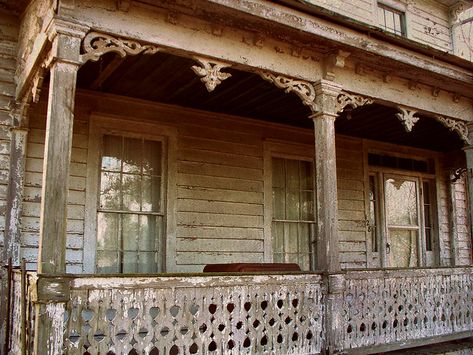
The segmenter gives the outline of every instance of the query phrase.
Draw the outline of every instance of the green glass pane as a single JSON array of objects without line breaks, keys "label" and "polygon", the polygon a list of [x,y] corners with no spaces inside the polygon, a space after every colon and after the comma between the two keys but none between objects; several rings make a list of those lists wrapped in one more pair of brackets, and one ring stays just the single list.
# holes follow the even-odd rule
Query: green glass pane
[{"label": "green glass pane", "polygon": [[282,222],[273,222],[272,227],[272,233],[273,249],[273,253],[278,254],[284,253],[284,226]]},{"label": "green glass pane", "polygon": [[299,160],[293,160],[287,159],[286,162],[286,185],[288,189],[296,189],[296,190],[300,189],[299,165]]},{"label": "green glass pane", "polygon": [[302,190],[313,190],[313,170],[312,166],[313,166],[310,162],[302,161],[300,161],[300,186]]},{"label": "green glass pane", "polygon": [[300,211],[299,190],[286,190],[286,219],[291,220],[298,220],[300,215]]},{"label": "green glass pane", "polygon": [[303,220],[309,221],[314,219],[313,203],[313,199],[314,197],[313,192],[301,192],[300,197],[300,202],[301,200],[300,207],[300,219]]},{"label": "green glass pane", "polygon": [[123,273],[137,273],[138,271],[138,265],[139,261],[137,252],[123,252]]},{"label": "green glass pane", "polygon": [[144,251],[159,251],[159,243],[161,236],[161,231],[162,217],[156,216],[140,216],[140,235],[139,250]]},{"label": "green glass pane", "polygon": [[143,273],[154,273],[158,272],[158,266],[157,253],[153,252],[139,252],[139,257],[138,272]]}]

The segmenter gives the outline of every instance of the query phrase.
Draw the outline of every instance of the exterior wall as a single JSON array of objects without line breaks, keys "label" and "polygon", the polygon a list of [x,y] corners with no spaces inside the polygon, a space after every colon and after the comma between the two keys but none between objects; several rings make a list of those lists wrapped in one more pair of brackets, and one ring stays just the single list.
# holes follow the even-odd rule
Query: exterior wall
[{"label": "exterior wall", "polygon": [[[161,111],[162,106],[145,103],[139,101],[99,97],[93,98],[86,95],[78,98],[74,130],[68,216],[67,272],[79,273],[83,271],[84,220],[86,203],[88,138],[90,112],[93,108],[92,116],[109,115],[177,128],[177,141],[176,178],[177,192],[175,272],[200,272],[206,263],[232,262],[262,262],[269,261],[265,255],[264,234],[265,230],[264,209],[264,146],[268,142],[284,147],[286,154],[313,156],[313,131],[189,110],[177,110],[171,107]],[[367,266],[367,235],[365,209],[365,185],[363,143],[361,139],[338,136],[337,141],[337,161],[340,245],[342,268],[363,268]],[[42,158],[44,149],[45,105],[42,103],[32,109],[28,147],[23,226],[23,256],[27,259],[29,268],[34,269],[37,256],[41,191]],[[446,181],[440,179],[438,187],[441,258],[443,265],[448,265],[450,261],[449,229]],[[463,263],[470,263],[470,257],[465,252],[469,234],[467,229],[461,236],[460,245],[463,250]],[[458,185],[458,209],[465,215],[465,190]]]},{"label": "exterior wall", "polygon": [[[30,130],[28,136],[24,197],[24,205],[22,221],[22,241],[21,250],[22,258],[26,259],[28,269],[36,269],[36,262],[38,253],[42,176],[46,118],[45,112],[46,108],[45,102],[32,107],[30,117]],[[88,135],[88,118],[77,109],[74,124],[73,147],[71,161],[67,231],[68,235],[66,256],[67,262],[67,273],[78,273],[82,272],[85,199],[87,147]],[[43,95],[44,99],[48,95]]]},{"label": "exterior wall", "polygon": [[16,58],[17,42],[19,27],[18,19],[14,16],[0,9],[0,256],[2,253],[4,238],[6,203],[9,172],[10,137],[11,118],[9,114],[9,105],[15,93],[14,75],[16,63]]},{"label": "exterior wall", "polygon": [[468,195],[466,178],[464,177],[454,184],[455,196],[457,202],[455,210],[456,212],[457,242],[458,256],[457,265],[467,265],[471,264],[472,256],[472,244],[471,240],[468,201]]},{"label": "exterior wall", "polygon": [[406,13],[407,38],[420,42],[444,51],[452,51],[452,45],[450,32],[448,8],[434,1],[428,0],[409,1],[405,0],[356,0],[352,1],[334,0],[336,1],[326,0],[321,1],[315,0],[307,0],[306,2],[319,6],[354,19],[374,26],[378,26],[377,17],[377,2],[382,3]]}]

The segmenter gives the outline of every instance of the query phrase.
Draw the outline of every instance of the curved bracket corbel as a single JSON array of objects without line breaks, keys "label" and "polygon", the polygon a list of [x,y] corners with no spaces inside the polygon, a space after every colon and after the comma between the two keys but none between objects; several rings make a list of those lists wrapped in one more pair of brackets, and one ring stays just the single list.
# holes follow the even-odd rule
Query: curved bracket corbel
[{"label": "curved bracket corbel", "polygon": [[405,107],[397,106],[400,111],[399,113],[396,113],[396,117],[401,121],[404,126],[404,127],[407,132],[411,132],[414,125],[414,124],[418,122],[419,118],[420,117],[413,116],[418,112]]},{"label": "curved bracket corbel", "polygon": [[107,34],[96,32],[89,32],[82,41],[83,53],[80,57],[81,63],[83,64],[90,60],[91,61],[98,61],[104,54],[112,52],[116,53],[122,57],[129,55],[147,54],[150,55],[157,53],[160,49],[159,47],[148,44],[144,45],[135,40],[114,37]]},{"label": "curved bracket corbel", "polygon": [[219,70],[230,67],[232,65],[221,62],[214,60],[210,60],[200,57],[192,57],[201,65],[199,66],[195,65],[190,68],[200,77],[206,88],[208,92],[212,92],[222,81],[227,79],[233,76],[229,73],[224,73]]},{"label": "curved bracket corbel", "polygon": [[471,144],[471,142],[469,138],[468,139],[469,132],[468,127],[466,123],[458,120],[453,119],[438,115],[434,116],[434,117],[437,121],[441,123],[452,131],[456,132],[461,139],[467,144]]},{"label": "curved bracket corbel", "polygon": [[[337,105],[336,109],[338,114],[349,108],[350,111],[358,107],[366,105],[373,104],[374,100],[371,98],[365,97],[361,95],[353,94],[342,91],[337,97]],[[347,114],[347,119],[351,119],[351,116]]]},{"label": "curved bracket corbel", "polygon": [[293,79],[286,77],[278,75],[273,74],[269,72],[258,72],[259,75],[265,80],[272,83],[277,87],[284,90],[287,93],[293,92],[301,99],[304,105],[308,106],[313,113],[318,112],[317,106],[315,101],[316,97],[316,92],[314,86],[310,83],[305,81]]}]

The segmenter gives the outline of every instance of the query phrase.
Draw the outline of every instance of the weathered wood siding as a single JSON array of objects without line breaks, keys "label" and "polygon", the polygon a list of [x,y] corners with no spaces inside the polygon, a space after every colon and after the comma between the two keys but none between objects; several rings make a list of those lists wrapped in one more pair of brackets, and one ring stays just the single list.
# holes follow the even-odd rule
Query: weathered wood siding
[{"label": "weathered wood siding", "polygon": [[[144,103],[137,100],[126,100],[107,97],[93,98],[86,95],[80,97],[75,119],[68,216],[67,266],[69,272],[81,272],[83,260],[84,218],[89,120],[91,111],[104,114],[135,119],[173,127],[177,130],[177,150],[176,167],[176,186],[176,232],[175,255],[167,257],[175,259],[175,271],[200,271],[206,263],[236,262],[265,262],[264,227],[264,168],[263,159],[265,142],[276,142],[290,155],[301,156],[301,146],[306,148],[307,157],[313,156],[313,131],[286,127],[267,123],[190,110],[183,110]],[[337,150],[338,197],[341,263],[343,268],[362,268],[367,266],[367,236],[365,208],[365,182],[363,143],[361,139],[338,136],[336,144]],[[28,145],[23,230],[23,256],[27,258],[30,268],[34,268],[38,244],[42,163],[44,144],[45,108],[44,104],[33,109]],[[438,187],[441,260],[444,265],[450,264],[450,238],[446,179],[439,178]],[[469,230],[464,224],[459,242],[465,264],[472,258],[466,253]],[[458,186],[458,197],[459,217],[467,216],[465,190]]]},{"label": "weathered wood siding", "polygon": [[19,27],[18,19],[14,16],[0,9],[0,255],[2,252],[4,240],[5,216],[9,172],[10,136],[11,118],[9,114],[9,104],[13,97],[15,92],[14,76],[16,61],[17,42]]},{"label": "weathered wood siding", "polygon": [[451,203],[449,198],[448,181],[448,176],[443,167],[443,162],[440,160],[438,169],[440,173],[437,184],[437,203],[439,207],[437,215],[439,228],[439,247],[440,265],[447,266],[452,264],[452,246],[450,238],[450,219],[448,211],[451,211]]},{"label": "weathered wood siding", "polygon": [[366,267],[367,263],[366,248],[366,226],[363,222],[366,218],[365,213],[364,190],[364,183],[363,150],[361,139],[338,138],[336,143],[337,149],[337,178],[339,219],[340,243],[340,259],[342,268],[351,268],[356,267],[361,268]]},{"label": "weathered wood siding", "polygon": [[[25,176],[24,205],[22,223],[22,257],[26,259],[28,269],[35,269],[38,252],[40,207],[41,203],[41,191],[46,120],[45,111],[46,107],[44,102],[32,108],[30,116],[30,130],[28,136],[27,156]],[[66,256],[67,262],[67,271],[73,273],[82,273],[84,220],[85,190],[86,186],[88,125],[88,117],[81,114],[80,109],[76,111],[71,162],[67,231],[68,235]]]},{"label": "weathered wood siding", "polygon": [[456,202],[456,215],[457,237],[457,246],[458,254],[457,265],[470,265],[472,261],[472,244],[470,232],[470,217],[468,205],[467,185],[465,176],[454,184]]},{"label": "weathered wood siding", "polygon": [[[445,51],[452,51],[452,43],[450,33],[448,8],[436,2],[428,0],[413,1],[406,5],[406,1],[392,2],[399,5],[399,9],[406,13],[406,25],[407,37],[411,39]],[[318,6],[323,7],[334,12],[374,26],[378,26],[377,13],[377,0],[354,0],[350,1],[338,0],[308,0],[305,2]],[[386,1],[386,5],[393,5]],[[378,2],[384,3],[382,0]]]}]

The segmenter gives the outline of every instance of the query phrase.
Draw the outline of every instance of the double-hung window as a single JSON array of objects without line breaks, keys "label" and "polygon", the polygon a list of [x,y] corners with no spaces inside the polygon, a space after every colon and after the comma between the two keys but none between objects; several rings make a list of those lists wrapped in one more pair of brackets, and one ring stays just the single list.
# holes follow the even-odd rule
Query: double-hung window
[{"label": "double-hung window", "polygon": [[301,160],[272,157],[272,224],[271,229],[273,261],[281,263],[285,262],[296,263],[304,270],[311,270],[313,266],[314,215],[313,166],[312,162]]},{"label": "double-hung window", "polygon": [[96,267],[98,273],[151,273],[161,271],[162,260],[164,219],[165,195],[163,167],[165,145],[163,141],[115,135],[104,135],[102,141],[98,195],[97,222]]}]

